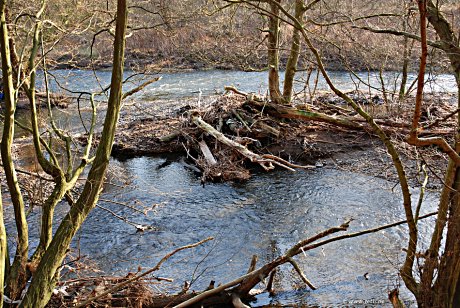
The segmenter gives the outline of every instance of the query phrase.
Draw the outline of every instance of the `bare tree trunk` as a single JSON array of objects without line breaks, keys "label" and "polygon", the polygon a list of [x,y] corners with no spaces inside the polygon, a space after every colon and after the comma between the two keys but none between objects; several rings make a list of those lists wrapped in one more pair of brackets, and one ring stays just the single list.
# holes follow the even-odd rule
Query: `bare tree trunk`
[{"label": "bare tree trunk", "polygon": [[[290,103],[292,100],[292,96],[294,83],[294,79],[297,67],[297,65],[300,53],[301,43],[301,39],[300,30],[294,27],[292,36],[292,40],[290,54],[287,62],[285,74],[284,84],[283,91],[283,95],[285,102]],[[302,21],[303,15],[305,13],[305,9],[303,4],[304,0],[296,0],[295,7],[295,13],[294,17],[300,22]]]},{"label": "bare tree trunk", "polygon": [[[269,17],[268,49],[269,81],[268,79],[269,87],[269,92],[271,101],[279,104],[282,100],[282,96],[280,91],[279,70],[279,39],[280,31],[279,8],[275,3],[269,2],[271,15]],[[282,1],[280,0],[273,0],[279,3]]]},{"label": "bare tree trunk", "polygon": [[34,264],[38,264],[46,250],[51,242],[52,238],[52,229],[54,213],[54,210],[57,204],[61,201],[64,196],[66,192],[65,185],[62,181],[58,179],[53,191],[49,197],[45,201],[42,206],[41,222],[40,231],[40,240],[37,248],[32,256],[31,260]]},{"label": "bare tree trunk", "polygon": [[62,221],[57,230],[53,239],[50,244],[37,268],[29,288],[20,306],[21,307],[44,307],[50,299],[54,286],[58,277],[58,270],[64,259],[72,239],[89,213],[95,206],[101,191],[106,171],[109,161],[121,104],[125,42],[125,38],[127,21],[127,5],[126,0],[118,0],[117,5],[117,13],[116,28],[114,46],[114,56],[110,96],[101,139],[97,150],[95,159],[80,197],[72,207]]},{"label": "bare tree trunk", "polygon": [[9,258],[7,251],[7,238],[6,233],[3,216],[3,205],[1,197],[1,190],[0,192],[0,300],[0,308],[4,307],[3,306],[4,286],[4,282],[6,275],[7,268],[6,266],[7,262],[7,258]]},{"label": "bare tree trunk", "polygon": [[[426,258],[421,278],[421,287],[419,292],[416,296],[420,307],[455,307],[455,300],[459,301],[460,293],[459,285],[460,277],[460,243],[458,239],[460,238],[460,197],[457,192],[460,187],[460,167],[451,159],[446,173],[445,182],[446,184],[443,189],[440,200],[439,211],[429,249],[426,254]],[[433,26],[442,41],[443,47],[442,47],[449,59],[457,82],[458,94],[460,95],[460,49],[455,43],[457,39],[454,34],[449,23],[441,13],[436,5],[431,0],[427,0],[427,19]],[[460,136],[457,132],[455,148],[456,152],[460,153]],[[446,232],[446,236],[444,249],[441,248],[444,232]],[[460,127],[460,115],[456,126]],[[458,107],[460,107],[460,96],[458,98]],[[443,251],[442,256],[438,255]],[[447,225],[447,232],[445,230]]]},{"label": "bare tree trunk", "polygon": [[442,48],[445,52],[450,61],[451,67],[455,76],[457,83],[458,88],[460,94],[460,48],[458,45],[458,39],[455,35],[450,24],[441,12],[437,6],[439,3],[434,4],[432,0],[428,0],[427,5],[427,17],[429,22],[434,28],[442,43]]},{"label": "bare tree trunk", "polygon": [[452,196],[450,204],[448,221],[447,222],[447,232],[444,250],[439,263],[438,274],[435,284],[432,288],[434,298],[432,307],[455,307],[454,303],[454,299],[460,275],[460,208],[459,204],[460,200],[460,196],[457,192],[460,187],[460,168],[456,167],[456,180],[454,186],[455,192],[452,192]]},{"label": "bare tree trunk", "polygon": [[[6,270],[7,258],[9,261],[9,257],[7,251],[7,240],[6,233],[3,216],[3,207],[1,191],[0,189],[0,308],[3,307],[4,285],[6,274]],[[8,50],[6,17],[6,5],[5,1],[0,1],[0,33],[2,61],[2,67],[3,77],[7,76],[8,68],[7,64],[4,60],[3,54]],[[9,82],[8,78],[4,78],[4,85]],[[11,77],[11,85],[12,83],[12,75]]]},{"label": "bare tree trunk", "polygon": [[[26,282],[26,264],[28,256],[28,229],[24,209],[24,203],[21,191],[19,185],[13,161],[11,148],[13,143],[14,133],[14,118],[16,105],[15,90],[14,91],[8,32],[6,21],[6,0],[0,1],[1,19],[1,37],[0,41],[1,45],[2,69],[4,93],[5,97],[5,109],[3,133],[1,147],[2,162],[4,167],[6,179],[14,209],[16,226],[18,234],[18,240],[16,254],[9,274],[8,289],[11,298],[17,298]],[[1,281],[4,277],[0,277]]]},{"label": "bare tree trunk", "polygon": [[[403,59],[402,74],[400,87],[399,92],[399,101],[403,101],[406,95],[406,88],[408,76],[409,56],[409,38],[405,36],[403,38]],[[405,15],[403,21],[403,31],[407,30],[408,19],[408,15]]]}]

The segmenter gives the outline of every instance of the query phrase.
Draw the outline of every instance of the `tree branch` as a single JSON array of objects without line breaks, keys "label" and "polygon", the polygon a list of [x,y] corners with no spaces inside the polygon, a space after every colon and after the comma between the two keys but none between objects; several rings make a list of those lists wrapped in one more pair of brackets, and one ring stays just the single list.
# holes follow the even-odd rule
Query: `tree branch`
[{"label": "tree branch", "polygon": [[[408,32],[396,30],[394,29],[377,29],[366,26],[352,26],[352,28],[355,28],[369,31],[374,33],[389,34],[407,37],[416,40],[420,42],[421,41],[421,37],[417,35]],[[441,42],[435,41],[427,41],[427,44],[431,46],[439,49],[444,50],[444,46]]]},{"label": "tree branch", "polygon": [[207,242],[214,239],[213,237],[209,237],[205,239],[196,243],[180,247],[171,252],[166,255],[152,268],[123,282],[118,284],[96,296],[93,297],[75,306],[75,308],[80,308],[85,307],[96,300],[101,298],[111,293],[115,292],[132,283],[142,278],[151,273],[160,269],[161,265],[165,262],[171,257],[182,250],[194,248]]}]

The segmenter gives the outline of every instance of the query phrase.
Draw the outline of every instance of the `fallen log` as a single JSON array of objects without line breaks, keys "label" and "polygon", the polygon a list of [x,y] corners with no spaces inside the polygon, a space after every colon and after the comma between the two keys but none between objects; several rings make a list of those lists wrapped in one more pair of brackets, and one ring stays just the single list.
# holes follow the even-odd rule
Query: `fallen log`
[{"label": "fallen log", "polygon": [[247,103],[248,104],[259,109],[263,109],[263,111],[273,116],[281,118],[310,120],[318,122],[322,122],[350,129],[356,130],[360,130],[364,128],[364,126],[358,123],[353,120],[344,117],[332,116],[321,113],[306,110],[298,109],[297,108],[283,105],[266,102],[262,102],[254,100],[248,100]]},{"label": "fallen log", "polygon": [[226,86],[225,88],[226,92],[232,92],[236,94],[244,96],[246,99],[246,103],[276,117],[283,118],[309,120],[327,123],[355,130],[360,130],[364,128],[364,126],[356,122],[352,119],[328,115],[321,113],[300,109],[294,107],[278,104],[276,104],[264,101],[252,94],[240,91],[234,87]]},{"label": "fallen log", "polygon": [[291,171],[296,171],[292,168],[300,168],[307,169],[316,168],[313,166],[302,166],[293,164],[281,158],[270,155],[260,155],[253,152],[243,145],[235,141],[228,138],[223,134],[204,121],[199,114],[196,112],[192,114],[192,121],[200,128],[212,136],[217,140],[222,143],[234,149],[242,155],[247,158],[253,163],[257,163],[266,171],[274,169],[274,165],[277,165]]}]

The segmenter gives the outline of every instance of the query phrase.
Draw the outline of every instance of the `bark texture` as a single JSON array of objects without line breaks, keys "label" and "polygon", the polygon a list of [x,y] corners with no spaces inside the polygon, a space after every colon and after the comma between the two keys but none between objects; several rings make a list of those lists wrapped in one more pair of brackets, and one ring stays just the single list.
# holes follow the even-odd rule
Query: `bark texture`
[{"label": "bark texture", "polygon": [[2,72],[4,92],[4,122],[1,149],[2,160],[8,187],[13,205],[16,225],[18,236],[17,248],[13,263],[8,276],[8,291],[10,298],[15,299],[20,293],[26,282],[26,264],[28,256],[28,228],[24,210],[24,203],[12,157],[12,149],[14,134],[14,120],[16,104],[16,92],[13,85],[13,73],[12,69],[10,51],[8,30],[6,22],[6,0],[0,1],[1,17],[1,37],[0,42],[1,46],[2,68]]}]

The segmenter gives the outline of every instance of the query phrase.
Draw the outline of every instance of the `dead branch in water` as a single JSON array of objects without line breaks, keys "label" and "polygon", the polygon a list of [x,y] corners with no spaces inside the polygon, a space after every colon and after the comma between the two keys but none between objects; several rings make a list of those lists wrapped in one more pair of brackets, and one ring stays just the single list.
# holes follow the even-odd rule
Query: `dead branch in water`
[{"label": "dead branch in water", "polygon": [[[271,289],[273,273],[279,266],[288,263],[292,264],[297,272],[302,278],[302,279],[310,288],[315,289],[312,283],[306,277],[295,261],[293,261],[293,257],[312,249],[322,246],[328,243],[340,240],[347,239],[367,234],[373,233],[407,223],[407,220],[397,222],[388,224],[374,228],[334,237],[315,243],[317,241],[323,238],[338,232],[345,231],[349,228],[350,219],[339,226],[330,228],[315,235],[299,242],[290,248],[285,254],[266,264],[261,267],[220,286],[203,292],[173,307],[176,308],[183,308],[188,307],[194,304],[201,303],[205,300],[211,297],[216,296],[225,292],[229,300],[237,298],[237,299],[248,298],[249,292],[259,283],[264,281],[266,277],[270,277],[269,281],[267,285],[267,289]],[[419,219],[424,219],[436,215],[437,212],[421,215]]]}]

